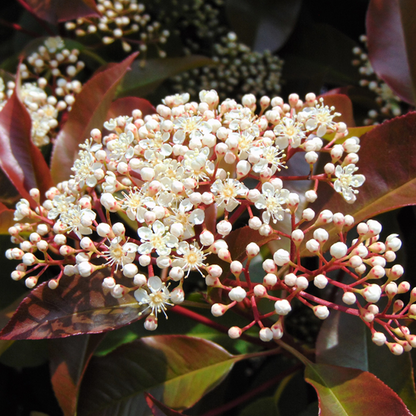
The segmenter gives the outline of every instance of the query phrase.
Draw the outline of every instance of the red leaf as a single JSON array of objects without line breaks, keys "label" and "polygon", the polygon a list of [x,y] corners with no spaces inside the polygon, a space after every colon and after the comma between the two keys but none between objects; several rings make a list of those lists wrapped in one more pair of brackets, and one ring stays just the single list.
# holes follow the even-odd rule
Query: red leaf
[{"label": "red leaf", "polygon": [[411,104],[415,105],[416,71],[416,52],[415,45],[416,27],[413,22],[416,11],[416,2],[407,0],[370,0],[366,21],[368,42],[368,50],[370,62],[378,76],[386,82],[394,92],[403,100]]},{"label": "red leaf", "polygon": [[88,16],[100,16],[95,4],[94,0],[73,0],[69,1],[53,0],[18,0],[26,9],[39,18],[55,25],[62,21],[66,21]]},{"label": "red leaf", "polygon": [[53,185],[48,167],[40,151],[31,141],[31,121],[30,116],[21,102],[20,102],[17,89],[10,98],[0,113],[0,165],[3,171],[19,192],[25,198],[31,200],[29,193],[30,188],[38,188],[42,195]]},{"label": "red leaf", "polygon": [[8,234],[8,228],[14,225],[15,221],[13,220],[14,216],[14,210],[10,209],[7,208],[4,204],[0,202],[0,234]]},{"label": "red leaf", "polygon": [[95,334],[115,329],[126,325],[138,320],[139,305],[132,295],[128,294],[120,299],[116,299],[109,293],[105,294],[102,287],[103,276],[98,273],[89,278],[84,278],[79,276],[71,277],[63,276],[57,289],[53,290],[48,287],[46,282],[33,289],[19,306],[10,321],[0,333],[0,339],[38,339],[61,338],[81,334]]},{"label": "red leaf", "polygon": [[385,416],[411,416],[411,414],[397,394],[371,373],[355,369],[322,364],[318,364],[308,363],[305,372],[305,380],[313,386],[317,392],[319,400],[320,416],[332,416],[336,415],[353,416],[366,416],[370,415]]},{"label": "red leaf", "polygon": [[153,416],[176,416],[183,415],[182,413],[169,408],[159,401],[153,396],[146,392],[144,394],[146,402],[151,410],[153,414]]},{"label": "red leaf", "polygon": [[325,105],[331,106],[335,106],[336,112],[341,113],[341,116],[334,119],[337,122],[343,121],[349,127],[354,127],[355,125],[352,103],[350,99],[346,94],[335,92],[337,90],[333,90],[326,93],[322,95]]},{"label": "red leaf", "polygon": [[103,338],[105,334],[89,335],[73,337],[66,339],[61,339],[51,340],[49,344],[51,381],[55,395],[65,416],[72,416],[76,414],[79,390],[81,382],[88,364],[96,348]]},{"label": "red leaf", "polygon": [[52,157],[51,166],[52,177],[56,183],[69,179],[72,173],[71,168],[78,153],[80,143],[90,136],[90,131],[94,128],[101,128],[109,110],[118,84],[123,77],[138,53],[135,53],[130,56],[120,63],[111,65],[93,76],[83,87],[75,102],[64,127],[58,135]]},{"label": "red leaf", "polygon": [[[336,212],[352,215],[357,223],[382,213],[408,205],[416,205],[416,158],[412,156],[416,153],[416,111],[383,123],[362,136],[361,141],[359,168],[357,173],[365,175],[366,181],[359,189],[355,204],[349,204],[329,186],[323,185],[319,188],[319,198],[311,207],[318,213],[324,208]],[[336,235],[335,229],[332,223],[327,229],[331,234]]]},{"label": "red leaf", "polygon": [[115,118],[121,115],[131,116],[133,110],[137,109],[142,110],[143,116],[150,115],[156,113],[156,110],[153,106],[149,101],[142,98],[134,97],[124,97],[118,99],[111,103],[110,109],[107,114],[107,119],[111,118]]}]

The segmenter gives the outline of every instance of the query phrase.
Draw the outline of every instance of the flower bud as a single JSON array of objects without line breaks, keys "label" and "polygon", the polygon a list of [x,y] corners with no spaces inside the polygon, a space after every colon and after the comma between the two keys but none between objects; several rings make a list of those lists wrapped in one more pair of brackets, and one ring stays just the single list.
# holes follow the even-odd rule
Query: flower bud
[{"label": "flower bud", "polygon": [[259,332],[259,337],[262,341],[267,342],[271,341],[273,338],[273,333],[271,329],[266,327],[264,328],[262,328]]},{"label": "flower bud", "polygon": [[276,313],[280,315],[287,315],[292,309],[290,304],[286,299],[282,299],[275,302],[275,305],[274,305]]},{"label": "flower bud", "polygon": [[318,274],[320,275],[315,276],[314,281],[314,285],[319,288],[322,289],[323,289],[327,286],[328,282],[328,279],[322,274]]},{"label": "flower bud", "polygon": [[362,294],[366,301],[372,303],[376,303],[379,301],[382,291],[380,286],[376,284],[370,284],[363,290]]},{"label": "flower bud", "polygon": [[353,305],[355,302],[356,304],[356,297],[354,293],[352,292],[345,292],[342,297],[342,301],[346,304],[349,305]]},{"label": "flower bud", "polygon": [[229,295],[230,300],[240,302],[244,300],[247,294],[245,290],[242,287],[238,286],[230,290]]},{"label": "flower bud", "polygon": [[285,284],[290,287],[295,286],[297,281],[297,276],[294,274],[292,273],[288,273],[290,274],[285,275],[284,280]]},{"label": "flower bud", "polygon": [[337,259],[339,259],[343,257],[347,254],[348,248],[346,244],[341,242],[337,242],[330,247],[330,254]]},{"label": "flower bud", "polygon": [[277,276],[274,274],[270,273],[265,275],[263,279],[263,283],[265,286],[272,287],[277,284]]},{"label": "flower bud", "polygon": [[326,306],[322,305],[318,305],[313,308],[313,309],[314,314],[320,319],[322,320],[326,319],[329,315],[329,310]]},{"label": "flower bud", "polygon": [[258,255],[260,251],[260,248],[256,243],[252,242],[253,243],[249,243],[246,247],[246,252],[248,257],[251,258],[252,258]]},{"label": "flower bud", "polygon": [[229,328],[228,332],[228,336],[232,339],[236,339],[240,337],[242,333],[242,331],[239,327],[235,326],[234,326],[230,328]]},{"label": "flower bud", "polygon": [[283,249],[280,249],[276,251],[273,256],[273,259],[277,266],[283,266],[289,263],[290,259],[290,255],[289,252]]},{"label": "flower bud", "polygon": [[253,288],[253,292],[256,297],[262,297],[266,295],[267,294],[267,290],[264,285],[258,284]]}]

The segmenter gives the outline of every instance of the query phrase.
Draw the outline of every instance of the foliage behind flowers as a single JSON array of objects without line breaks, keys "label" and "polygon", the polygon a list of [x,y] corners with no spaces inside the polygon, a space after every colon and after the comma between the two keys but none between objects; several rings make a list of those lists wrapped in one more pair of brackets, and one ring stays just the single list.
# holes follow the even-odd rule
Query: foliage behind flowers
[{"label": "foliage behind flowers", "polygon": [[[308,51],[297,47],[290,31],[301,38],[306,5],[271,2],[266,9],[247,0],[242,8],[231,0],[175,4],[174,13],[166,13],[167,4],[120,1],[75,1],[71,10],[29,0],[20,3],[37,18],[48,35],[57,28],[63,36],[45,36],[25,44],[19,59],[11,57],[4,63],[0,117],[0,186],[8,191],[0,196],[0,226],[5,254],[4,266],[15,282],[2,275],[7,294],[0,336],[1,365],[23,364],[18,345],[26,345],[25,357],[43,340],[47,346],[30,365],[47,355],[52,387],[47,405],[23,400],[10,406],[10,415],[25,409],[65,415],[234,414],[290,414],[361,415],[375,414],[408,415],[416,411],[411,355],[415,346],[416,289],[412,288],[412,273],[405,273],[406,233],[376,215],[415,203],[416,162],[409,156],[416,150],[413,138],[416,115],[412,111],[398,118],[392,103],[368,96],[367,83],[350,77],[357,69],[316,75],[312,64],[309,76],[323,82],[314,93],[304,89],[306,74],[298,78],[299,91],[286,91],[280,70],[308,60]],[[387,24],[400,5],[370,1],[367,17],[368,56],[335,36],[350,61],[356,54],[377,77],[375,93],[389,89],[408,106],[412,106],[412,72],[387,53],[386,42],[394,42],[398,56],[406,56],[403,39],[382,38],[376,22]],[[378,104],[387,121],[377,126],[355,127],[355,120],[365,119]],[[251,41],[237,21],[248,11],[257,28]],[[279,39],[265,42],[260,35],[265,26],[281,32]],[[14,29],[33,34],[33,28],[13,24]],[[292,86],[297,71],[289,71],[286,80]],[[295,45],[292,54],[285,54],[285,43]],[[22,288],[22,298],[18,298],[13,288]],[[407,36],[405,20],[399,36]],[[227,45],[216,56],[221,41]],[[39,365],[36,378],[46,369]],[[128,56],[133,47],[142,51]],[[318,96],[330,87],[339,88]],[[317,392],[311,395],[306,383]]]}]

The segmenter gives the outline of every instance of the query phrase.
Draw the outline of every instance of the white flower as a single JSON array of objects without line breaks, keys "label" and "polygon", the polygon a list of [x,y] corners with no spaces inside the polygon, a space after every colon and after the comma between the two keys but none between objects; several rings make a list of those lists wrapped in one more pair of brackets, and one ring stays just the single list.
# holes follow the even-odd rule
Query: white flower
[{"label": "white flower", "polygon": [[305,138],[305,133],[301,130],[302,124],[298,122],[295,123],[293,119],[284,117],[278,125],[273,130],[277,137],[276,142],[282,150],[289,144],[293,147],[299,147],[303,138]]},{"label": "white flower", "polygon": [[283,153],[278,146],[268,146],[266,147],[251,147],[250,152],[250,156],[254,157],[254,161],[255,160],[259,159],[259,161],[253,165],[253,171],[257,173],[261,173],[265,168],[271,165],[271,170],[273,174],[284,164],[281,161]]},{"label": "white flower", "polygon": [[132,263],[135,259],[138,248],[137,244],[126,242],[123,243],[122,237],[116,237],[111,240],[108,250],[103,252],[103,255],[109,265],[116,265],[116,269],[121,266]]},{"label": "white flower", "polygon": [[150,197],[144,195],[143,187],[140,189],[136,188],[130,189],[129,195],[123,194],[124,198],[122,201],[122,209],[126,211],[126,213],[130,220],[136,220],[141,223],[144,222],[144,216],[148,209],[153,209],[156,205],[154,200]]},{"label": "white flower", "polygon": [[140,313],[143,313],[149,309],[151,309],[151,313],[157,317],[157,314],[161,312],[166,316],[167,306],[173,306],[173,304],[169,302],[169,292],[165,285],[158,276],[153,276],[149,278],[147,284],[147,291],[143,288],[138,289],[134,292],[134,296],[140,305],[149,305]]},{"label": "white flower", "polygon": [[262,186],[262,193],[259,197],[255,202],[255,206],[259,209],[265,209],[262,215],[263,223],[269,224],[271,218],[274,223],[284,220],[284,213],[287,211],[281,206],[287,203],[290,192],[284,188],[280,190],[275,188],[271,183],[265,182]]},{"label": "white flower", "polygon": [[364,184],[365,179],[365,175],[353,175],[354,172],[358,170],[358,169],[354,164],[350,164],[344,168],[338,165],[335,170],[335,175],[338,179],[334,183],[334,187],[335,191],[342,194],[345,200],[349,203],[355,202],[356,198],[355,194],[359,193],[357,190],[353,190],[352,187],[358,187]]},{"label": "white flower", "polygon": [[199,116],[188,116],[186,117],[179,117],[173,121],[174,125],[177,130],[173,137],[173,142],[176,144],[183,144],[187,136],[191,139],[201,139],[205,135],[211,133],[212,127],[210,124],[203,120],[203,118]]},{"label": "white flower", "polygon": [[73,167],[70,169],[76,173],[72,176],[77,184],[82,188],[85,184],[90,187],[95,187],[97,184],[97,178],[95,175],[96,171],[102,167],[102,164],[96,161],[96,160],[92,153],[88,151],[79,151],[78,157],[75,161]]},{"label": "white flower", "polygon": [[342,115],[339,113],[335,113],[331,114],[333,108],[330,108],[322,103],[322,104],[315,107],[307,107],[302,111],[303,115],[307,120],[305,122],[305,126],[309,132],[310,131],[317,129],[316,135],[320,137],[324,136],[328,129],[333,130],[337,127],[337,123],[333,122],[333,118]]},{"label": "white flower", "polygon": [[177,254],[182,255],[179,259],[183,270],[188,272],[187,275],[194,270],[198,270],[203,277],[203,275],[200,269],[206,267],[204,263],[206,256],[195,244],[190,245],[190,244],[186,242],[182,242],[178,244]]},{"label": "white flower", "polygon": [[178,243],[178,239],[174,236],[168,232],[166,232],[166,226],[159,220],[154,222],[152,226],[153,232],[150,228],[146,227],[141,227],[137,231],[142,243],[139,247],[138,252],[141,254],[150,254],[154,248],[159,256],[168,256],[170,253],[172,248],[176,247]]},{"label": "white flower", "polygon": [[223,207],[229,212],[233,211],[240,203],[235,197],[241,196],[245,196],[248,192],[248,188],[241,182],[235,179],[229,179],[229,178],[225,180],[217,179],[211,186],[211,191],[215,196],[216,202],[219,208]]}]

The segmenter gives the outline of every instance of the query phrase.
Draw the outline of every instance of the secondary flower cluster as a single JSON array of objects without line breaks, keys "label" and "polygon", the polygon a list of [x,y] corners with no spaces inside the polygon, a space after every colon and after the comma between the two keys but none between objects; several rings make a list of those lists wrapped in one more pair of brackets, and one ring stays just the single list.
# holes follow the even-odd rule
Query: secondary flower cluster
[{"label": "secondary flower cluster", "polygon": [[[250,91],[257,95],[272,94],[278,94],[281,88],[280,81],[283,61],[268,51],[261,52],[254,52],[249,47],[238,41],[236,33],[231,32],[219,38],[204,53],[213,59],[216,65],[195,69],[176,76],[172,79],[172,87],[177,91],[189,91],[192,96],[196,96],[199,90],[214,88],[220,90],[224,97],[228,96],[235,96],[241,99],[241,93],[246,93]],[[193,52],[200,52],[196,47]]]},{"label": "secondary flower cluster", "polygon": [[[324,319],[331,309],[343,308],[305,292],[311,281],[320,289],[329,283],[344,290],[344,303],[358,307],[344,307],[345,312],[360,316],[371,328],[378,343],[382,333],[373,327],[380,324],[396,341],[388,344],[396,354],[414,342],[397,321],[415,312],[409,304],[398,309],[399,300],[393,303],[393,315],[388,315],[392,297],[410,288],[403,282],[394,290],[395,281],[404,271],[398,265],[385,269],[386,263],[393,261],[400,242],[396,235],[389,236],[385,243],[377,242],[381,228],[375,221],[357,226],[359,237],[348,249],[344,235],[354,223],[353,217],[322,211],[312,226],[307,226],[316,216],[310,208],[303,209],[304,203],[316,201],[319,182],[326,182],[348,202],[355,202],[357,188],[364,183],[364,175],[355,175],[360,145],[357,138],[344,138],[348,133],[345,123],[333,121],[339,115],[310,93],[303,102],[296,94],[291,94],[287,103],[280,97],[261,97],[258,108],[254,95],[244,95],[241,104],[229,99],[221,102],[216,90],[200,91],[200,102],[188,102],[189,94],[167,96],[157,108],[157,113],[143,118],[140,110],[134,110],[132,116],[121,116],[103,123],[105,130],[93,129],[90,137],[82,144],[70,179],[47,191],[43,203],[37,188],[30,191],[33,202],[23,199],[16,206],[15,225],[9,229],[13,242],[20,245],[7,251],[7,258],[22,261],[11,275],[16,281],[25,278],[26,285],[32,289],[48,267],[57,267],[56,277],[47,283],[51,289],[58,287],[61,276],[77,274],[87,278],[102,269],[111,276],[103,278],[103,289],[119,299],[132,292],[143,312],[150,312],[144,323],[148,330],[156,330],[158,313],[165,313],[168,307],[185,301],[183,282],[192,273],[200,276],[214,290],[208,299],[214,315],[220,315],[232,307],[252,309],[254,320],[247,328],[230,328],[230,336],[235,337],[256,323],[261,327],[260,338],[266,341],[283,335],[283,316],[289,313],[294,297],[310,306],[318,317]],[[288,242],[290,249],[272,250],[271,257],[262,263],[265,274],[263,284],[253,285],[250,280],[249,267],[251,260],[259,254],[261,245],[279,238]],[[243,230],[249,242],[241,254],[226,242],[238,229],[235,221],[247,215],[247,227]],[[303,154],[309,173],[303,176],[282,175],[281,169],[292,167],[294,154]],[[341,240],[330,245],[330,259],[324,256],[324,246],[331,236],[323,227],[333,224]],[[319,267],[311,272],[302,266],[300,259],[305,252],[319,257]],[[312,180],[313,188],[303,193],[291,192],[293,180]],[[274,310],[261,315],[256,303],[262,297],[276,302]],[[327,153],[331,159],[322,172],[314,172],[319,153]],[[336,269],[345,271],[353,281],[345,283],[330,275]],[[380,313],[375,304],[382,297],[390,300]],[[217,289],[225,293],[230,302],[215,300]],[[385,276],[388,281],[380,285],[367,282]],[[120,284],[121,275],[132,280],[130,285]],[[333,140],[324,144],[324,135],[332,134]],[[268,326],[269,320],[277,316],[277,322]],[[368,302],[361,305],[356,295]]]},{"label": "secondary flower cluster", "polygon": [[[161,29],[160,23],[156,21],[151,22],[151,16],[145,13],[145,6],[135,0],[98,0],[97,9],[101,13],[101,17],[88,17],[80,18],[75,21],[70,21],[65,24],[66,29],[70,31],[75,31],[76,36],[83,37],[89,35],[94,38],[98,35],[102,43],[107,45],[119,40],[125,53],[129,53],[132,49],[132,45],[138,46],[140,51],[146,52],[149,44],[154,44],[156,45],[165,43],[169,35],[169,31]],[[163,51],[159,50],[160,57],[164,57],[167,54]]]},{"label": "secondary flower cluster", "polygon": [[367,37],[363,35],[359,38],[364,45],[364,49],[358,46],[353,49],[353,52],[356,57],[352,62],[354,66],[358,66],[360,75],[363,77],[360,81],[361,86],[366,87],[376,95],[375,101],[376,107],[368,112],[368,118],[364,120],[364,123],[368,125],[378,124],[386,120],[402,114],[402,102],[398,96],[396,96],[387,84],[377,76],[373,69],[367,54],[365,51],[367,42]]},{"label": "secondary flower cluster", "polygon": [[[36,146],[41,147],[50,143],[57,134],[60,117],[63,112],[70,111],[77,94],[82,90],[82,83],[74,78],[84,67],[84,62],[79,60],[79,50],[75,49],[70,50],[66,48],[63,39],[59,37],[53,37],[45,40],[43,44],[24,61],[19,67],[21,78],[26,81],[21,84],[20,93],[22,101],[30,115],[32,124],[31,129],[31,139]],[[15,81],[7,81],[7,89],[4,93],[5,88],[4,80],[0,78],[1,95],[0,108],[3,108],[15,87]]]}]

